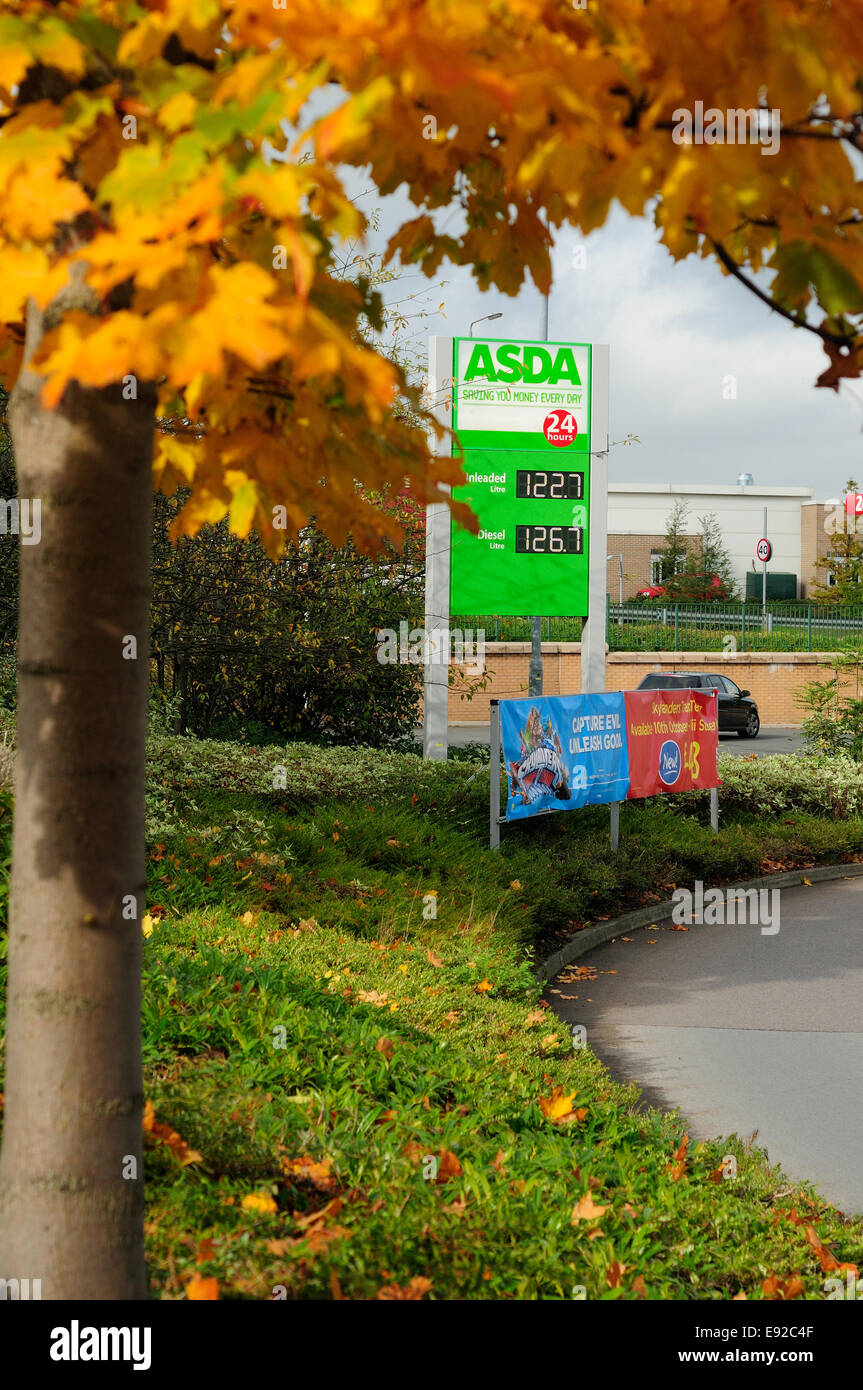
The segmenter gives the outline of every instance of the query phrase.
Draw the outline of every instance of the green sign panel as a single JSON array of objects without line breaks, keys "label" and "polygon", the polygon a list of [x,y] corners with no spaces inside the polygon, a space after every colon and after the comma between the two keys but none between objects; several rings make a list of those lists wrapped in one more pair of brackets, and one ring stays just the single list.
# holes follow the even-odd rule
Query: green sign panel
[{"label": "green sign panel", "polygon": [[453,341],[453,423],[464,452],[463,466],[469,482],[452,490],[455,498],[468,502],[479,520],[478,536],[452,523],[450,608],[457,614],[542,615],[588,615],[591,388],[591,349],[590,344],[462,338]]}]

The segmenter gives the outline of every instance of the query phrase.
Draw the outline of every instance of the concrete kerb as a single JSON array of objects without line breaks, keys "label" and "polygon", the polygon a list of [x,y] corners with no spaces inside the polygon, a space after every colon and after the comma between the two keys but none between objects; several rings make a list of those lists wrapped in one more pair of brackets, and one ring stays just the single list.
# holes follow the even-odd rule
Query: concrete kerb
[{"label": "concrete kerb", "polygon": [[[630,931],[658,924],[671,917],[676,904],[672,898],[617,917],[611,920],[595,923],[578,932],[558,950],[535,967],[534,974],[539,983],[546,983],[553,979],[565,967],[597,947]],[[738,883],[723,885],[723,890],[745,891],[751,889],[791,887],[801,885],[805,879],[813,883],[863,875],[863,863],[853,862],[847,864],[820,866],[764,876]]]}]

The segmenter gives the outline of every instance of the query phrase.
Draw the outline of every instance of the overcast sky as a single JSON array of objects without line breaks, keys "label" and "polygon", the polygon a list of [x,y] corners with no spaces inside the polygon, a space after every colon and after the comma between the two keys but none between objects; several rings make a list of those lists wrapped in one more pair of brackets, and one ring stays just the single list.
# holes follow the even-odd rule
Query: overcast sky
[{"label": "overcast sky", "polygon": [[[836,393],[813,386],[816,378],[829,363],[818,339],[777,316],[713,263],[692,257],[676,264],[660,244],[650,220],[633,218],[617,209],[606,226],[587,239],[585,268],[574,268],[573,250],[581,240],[572,231],[559,232],[549,322],[550,339],[607,342],[611,350],[611,440],[637,434],[641,443],[611,450],[610,481],[735,484],[739,472],[751,472],[757,485],[813,486],[816,500],[837,496],[850,476],[863,482],[863,380]],[[429,333],[466,334],[470,320],[500,310],[505,318],[477,328],[476,336],[541,337],[541,298],[531,282],[516,298],[478,291],[469,272],[446,264],[439,277],[449,282],[441,293],[428,296],[435,313],[422,329],[422,343]],[[373,202],[384,209],[378,245],[411,206],[397,196],[382,202],[371,194],[360,205],[369,210]],[[723,399],[723,379],[735,376],[737,399]],[[435,312],[444,299],[446,319]],[[425,281],[417,279],[409,287],[422,288]]]}]

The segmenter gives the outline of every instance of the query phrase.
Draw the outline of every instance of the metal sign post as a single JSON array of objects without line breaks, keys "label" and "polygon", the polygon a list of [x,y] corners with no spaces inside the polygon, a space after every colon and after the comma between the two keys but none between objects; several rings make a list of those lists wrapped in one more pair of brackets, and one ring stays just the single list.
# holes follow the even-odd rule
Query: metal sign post
[{"label": "metal sign post", "polygon": [[497,699],[491,699],[490,705],[490,849],[497,849],[500,844],[500,774],[501,752],[501,724],[499,703]]},{"label": "metal sign post", "polygon": [[[763,614],[766,615],[767,595],[767,560],[763,560],[762,575],[762,602]],[[763,538],[767,540],[767,508],[763,508]]]},{"label": "metal sign post", "polygon": [[[445,503],[433,503],[426,508],[426,543],[423,749],[425,758],[446,761],[448,752],[448,731],[450,580],[450,546],[451,528],[449,508]],[[452,339],[437,336],[430,339],[428,387],[429,407],[441,422],[451,427],[452,367]],[[452,456],[450,434],[439,440],[432,436],[430,450],[435,457]]]},{"label": "metal sign post", "polygon": [[602,693],[606,687],[606,624],[608,492],[608,452],[609,347],[603,343],[593,347],[593,359],[591,425],[590,514],[591,521],[588,587],[588,615],[582,631],[581,652],[581,688],[583,693]]}]

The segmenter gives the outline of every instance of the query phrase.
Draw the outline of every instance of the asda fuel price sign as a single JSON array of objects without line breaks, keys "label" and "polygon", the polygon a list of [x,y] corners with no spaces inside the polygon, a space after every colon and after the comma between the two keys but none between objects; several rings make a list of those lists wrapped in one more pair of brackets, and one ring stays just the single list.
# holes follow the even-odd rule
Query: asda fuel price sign
[{"label": "asda fuel price sign", "polygon": [[469,503],[481,524],[477,537],[453,522],[451,557],[451,611],[458,614],[543,615],[588,615],[591,388],[591,348],[589,344],[461,338],[453,341],[453,423],[464,451],[465,485],[453,489],[454,497]]}]

